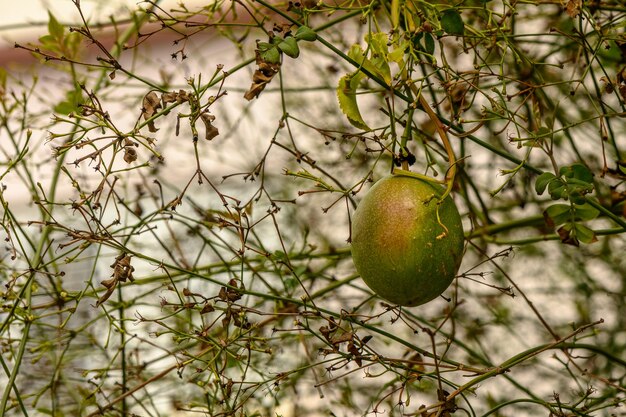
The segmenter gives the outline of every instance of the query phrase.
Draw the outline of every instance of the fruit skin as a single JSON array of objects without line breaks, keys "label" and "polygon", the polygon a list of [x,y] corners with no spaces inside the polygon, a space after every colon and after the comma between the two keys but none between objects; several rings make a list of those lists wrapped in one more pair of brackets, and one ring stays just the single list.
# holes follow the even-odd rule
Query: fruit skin
[{"label": "fruit skin", "polygon": [[[448,195],[440,205],[438,197],[445,191],[440,186],[417,178],[399,175],[391,175],[378,181],[365,196],[355,211],[352,221],[352,241],[351,250],[354,264],[365,283],[378,295],[395,304],[406,306],[416,306],[432,300],[442,294],[453,281],[462,260],[464,235],[460,215],[452,199]],[[437,209],[442,224],[447,228],[447,233],[437,219]]]}]

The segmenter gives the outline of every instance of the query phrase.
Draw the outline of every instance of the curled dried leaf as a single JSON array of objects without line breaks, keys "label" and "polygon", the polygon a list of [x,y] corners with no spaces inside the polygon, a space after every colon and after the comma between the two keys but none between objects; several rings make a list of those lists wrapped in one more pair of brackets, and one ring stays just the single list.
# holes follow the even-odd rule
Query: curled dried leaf
[{"label": "curled dried leaf", "polygon": [[346,332],[339,335],[337,335],[331,338],[330,341],[333,345],[337,346],[343,343],[352,341],[354,334],[353,332]]},{"label": "curled dried leaf", "polygon": [[323,335],[326,340],[330,341],[330,335],[332,331],[326,326],[322,326],[319,328],[319,332]]},{"label": "curled dried leaf", "polygon": [[118,281],[114,278],[112,278],[105,280],[101,281],[101,284],[107,288],[109,289],[115,286],[117,282]]},{"label": "curled dried leaf", "polygon": [[106,293],[101,296],[98,300],[96,304],[96,307],[98,307],[108,299],[112,294],[114,292],[115,286],[110,287],[112,288],[107,288],[107,289]]},{"label": "curled dried leaf", "polygon": [[216,127],[211,124],[215,120],[215,116],[205,112],[200,115],[200,119],[201,119],[205,126],[205,140],[211,140],[215,137],[219,135],[219,131]]},{"label": "curled dried leaf", "polygon": [[208,303],[204,305],[200,313],[200,314],[204,314],[215,311],[215,308],[210,304]]},{"label": "curled dried leaf", "polygon": [[233,302],[238,300],[242,298],[242,294],[238,291],[236,289],[224,287],[221,287],[218,296],[221,300],[228,302]]},{"label": "curled dried leaf", "polygon": [[175,102],[179,104],[190,101],[189,100],[189,95],[186,91],[181,89],[177,92],[171,92],[163,93],[162,95],[162,99],[163,103],[173,103]]},{"label": "curled dried leaf", "polygon": [[[157,95],[154,91],[150,91],[143,99],[142,104],[142,114],[145,120],[147,120],[154,116],[161,107],[161,103]],[[149,131],[154,133],[158,130],[155,126],[153,121],[149,121],[148,124]]]},{"label": "curled dried leaf", "polygon": [[130,263],[131,258],[130,255],[124,253],[116,257],[115,262],[111,266],[114,270],[112,277],[118,281],[124,282],[127,280],[134,281],[133,272],[134,272],[134,268]]},{"label": "curled dried leaf", "polygon": [[558,229],[557,232],[562,243],[578,247],[580,246],[579,240],[574,236],[572,235],[571,230],[570,228],[563,226]]},{"label": "curled dried leaf", "polygon": [[256,51],[256,58],[257,68],[254,73],[252,79],[252,84],[249,90],[245,93],[244,98],[249,101],[259,96],[266,86],[280,70],[280,62],[274,63],[268,62],[262,55],[258,49]]},{"label": "curled dried leaf", "polygon": [[182,197],[180,196],[176,196],[173,200],[168,203],[165,208],[170,210],[175,211],[177,206],[181,205],[182,203]]},{"label": "curled dried leaf", "polygon": [[178,93],[174,92],[168,92],[162,94],[162,101],[164,104],[176,102],[177,97]]},{"label": "curled dried leaf", "polygon": [[361,353],[362,353],[360,349],[355,345],[354,341],[350,341],[348,344],[347,349],[348,352],[353,355],[355,363],[359,366],[362,366]]},{"label": "curled dried leaf", "polygon": [[113,269],[112,278],[100,282],[107,290],[98,300],[95,307],[98,307],[107,300],[112,294],[120,281],[124,282],[128,279],[134,281],[132,274],[135,268],[130,265],[130,256],[124,253],[122,253],[116,257],[115,262],[109,266]]},{"label": "curled dried leaf", "polygon": [[137,152],[135,148],[130,146],[128,146],[124,148],[124,156],[123,158],[125,162],[130,164],[131,163],[137,160]]}]

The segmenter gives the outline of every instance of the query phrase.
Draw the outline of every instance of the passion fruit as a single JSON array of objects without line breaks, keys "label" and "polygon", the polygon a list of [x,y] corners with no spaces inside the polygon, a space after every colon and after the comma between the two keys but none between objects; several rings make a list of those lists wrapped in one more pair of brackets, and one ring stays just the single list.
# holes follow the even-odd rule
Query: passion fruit
[{"label": "passion fruit", "polygon": [[413,177],[401,175],[391,175],[380,180],[371,188],[357,207],[352,220],[352,239],[351,250],[354,264],[363,281],[379,296],[394,304],[406,306],[417,306],[432,300],[442,294],[452,282],[459,268],[462,259],[464,234],[461,219],[454,201],[448,195],[441,201],[444,189],[437,184]]}]

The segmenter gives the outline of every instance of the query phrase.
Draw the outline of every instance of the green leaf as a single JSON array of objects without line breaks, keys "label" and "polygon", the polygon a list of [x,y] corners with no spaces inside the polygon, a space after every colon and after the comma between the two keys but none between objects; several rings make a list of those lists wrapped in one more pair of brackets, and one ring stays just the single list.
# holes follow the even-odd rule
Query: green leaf
[{"label": "green leaf", "polygon": [[452,9],[448,9],[442,13],[441,18],[441,24],[444,31],[449,34],[454,35],[462,36],[464,33],[464,23],[458,11]]},{"label": "green leaf", "polygon": [[435,44],[434,39],[431,34],[426,32],[424,35],[424,42],[425,52],[430,55],[433,55],[435,51]]},{"label": "green leaf", "polygon": [[41,45],[48,48],[51,46],[56,46],[59,44],[58,43],[57,39],[53,36],[49,34],[42,36],[38,39]]},{"label": "green leaf", "polygon": [[402,66],[402,64],[405,52],[408,46],[408,45],[407,41],[403,42],[396,48],[390,52],[389,51],[388,57],[389,61],[394,62],[401,66]]},{"label": "green leaf", "polygon": [[571,167],[573,173],[573,177],[579,180],[589,183],[593,183],[594,174],[583,164],[573,164]]},{"label": "green leaf", "polygon": [[356,44],[350,48],[348,52],[348,56],[359,64],[365,70],[369,73],[374,75],[388,83],[391,83],[391,79],[389,67],[385,62],[386,70],[382,68],[376,63],[366,57],[365,53],[360,45]]},{"label": "green leaf", "polygon": [[585,204],[586,200],[583,193],[582,193],[578,190],[574,189],[576,190],[570,191],[569,196],[570,201],[575,204],[580,205]]},{"label": "green leaf", "polygon": [[284,251],[278,250],[277,250],[272,253],[272,258],[277,261],[282,262],[288,261],[288,258]]},{"label": "green leaf", "polygon": [[597,218],[600,212],[595,208],[587,203],[582,204],[574,206],[575,211],[576,215],[576,218],[582,221],[588,221]]},{"label": "green leaf", "polygon": [[555,204],[548,207],[544,210],[544,218],[546,218],[546,221],[553,226],[556,226],[567,222],[571,217],[571,206],[564,204]]},{"label": "green leaf", "polygon": [[70,53],[70,57],[73,58],[77,55],[80,49],[82,39],[80,34],[76,32],[71,32],[65,37],[64,42],[65,49]]},{"label": "green leaf", "polygon": [[568,166],[561,167],[559,171],[560,175],[569,178],[574,178],[587,183],[593,183],[593,174],[584,164],[576,163]]},{"label": "green leaf", "polygon": [[68,115],[76,110],[76,106],[74,106],[71,102],[67,101],[63,101],[55,105],[53,109],[55,113],[61,114]]},{"label": "green leaf", "polygon": [[566,181],[569,186],[583,190],[588,190],[589,192],[593,191],[594,185],[591,183],[577,178],[571,177],[573,178],[567,178],[566,176]]},{"label": "green leaf", "polygon": [[63,38],[64,32],[64,26],[60,24],[54,16],[49,10],[48,13],[49,17],[48,28],[48,33],[59,41]]},{"label": "green leaf", "polygon": [[304,26],[300,26],[296,32],[295,37],[298,40],[310,41],[311,42],[316,40],[317,39],[317,35],[315,31],[313,31],[310,27]]},{"label": "green leaf", "polygon": [[583,243],[588,244],[595,242],[598,240],[594,231],[582,224],[576,223],[574,226],[575,234],[579,241]]},{"label": "green leaf", "polygon": [[387,33],[377,32],[366,35],[365,39],[369,46],[370,52],[370,59],[380,77],[384,79],[387,84],[391,84],[391,73],[388,61],[389,61],[388,54],[388,37]]},{"label": "green leaf", "polygon": [[288,36],[281,42],[276,46],[284,53],[288,56],[295,59],[299,56],[300,51],[295,38],[291,36]]},{"label": "green leaf", "polygon": [[281,63],[280,62],[281,53],[276,46],[272,46],[272,47],[264,51],[259,50],[260,55],[262,60],[265,62],[275,64]]},{"label": "green leaf", "polygon": [[535,189],[538,195],[542,195],[545,190],[550,182],[557,177],[553,174],[549,172],[543,172],[536,180],[535,185]]},{"label": "green leaf", "polygon": [[555,178],[554,180],[549,182],[548,187],[548,191],[552,199],[557,200],[562,198],[566,198],[568,193],[565,185],[560,178]]},{"label": "green leaf", "polygon": [[348,57],[357,62],[358,64],[369,72],[377,75],[378,70],[369,60],[365,55],[365,53],[362,48],[360,44],[355,44],[348,50]]},{"label": "green leaf", "polygon": [[356,74],[348,74],[340,79],[337,89],[337,96],[341,110],[353,126],[363,130],[370,130],[370,129],[361,117],[356,98],[356,90],[360,81],[363,78],[362,73],[358,73]]},{"label": "green leaf", "polygon": [[77,86],[74,90],[67,91],[65,99],[61,102],[56,105],[53,109],[55,113],[67,115],[71,113],[76,113],[80,110],[78,106],[84,102],[81,88]]},{"label": "green leaf", "polygon": [[370,56],[374,59],[380,57],[384,58],[387,54],[388,50],[388,43],[389,39],[387,34],[382,32],[372,32],[365,35],[365,40],[368,44],[370,51],[371,51]]},{"label": "green leaf", "polygon": [[275,48],[275,45],[265,42],[260,41],[258,42],[257,43],[257,50],[261,52],[264,52],[270,49]]}]

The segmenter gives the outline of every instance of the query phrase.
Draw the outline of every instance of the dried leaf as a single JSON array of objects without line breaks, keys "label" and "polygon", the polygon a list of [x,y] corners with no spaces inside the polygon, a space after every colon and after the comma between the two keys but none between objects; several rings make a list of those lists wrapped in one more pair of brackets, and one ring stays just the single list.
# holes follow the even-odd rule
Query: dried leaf
[{"label": "dried leaf", "polygon": [[361,356],[361,352],[356,346],[352,340],[348,344],[347,351],[354,356],[354,360],[358,366],[362,366]]},{"label": "dried leaf", "polygon": [[135,268],[130,265],[131,256],[123,253],[117,257],[114,263],[110,267],[114,269],[114,271],[112,275],[114,279],[123,282],[127,280],[134,281],[133,273]]},{"label": "dried leaf", "polygon": [[182,200],[181,196],[176,196],[175,198],[166,205],[166,208],[170,210],[175,211],[177,206],[178,206],[182,204]]},{"label": "dried leaf", "polygon": [[205,139],[210,140],[219,135],[219,131],[216,127],[211,124],[215,120],[215,116],[205,112],[200,115],[200,119],[201,119],[205,126],[206,133],[205,134]]},{"label": "dried leaf", "polygon": [[176,98],[178,103],[188,102],[190,99],[189,94],[186,92],[188,91],[180,90]]},{"label": "dried leaf", "polygon": [[424,373],[425,373],[426,370],[424,365],[423,364],[424,361],[422,355],[418,353],[416,353],[409,357],[408,361],[411,372],[418,375]]},{"label": "dried leaf", "polygon": [[582,4],[582,0],[570,0],[567,2],[566,9],[566,13],[572,18],[573,18],[577,17],[581,10]]},{"label": "dried leaf", "polygon": [[96,307],[98,307],[103,303],[108,300],[109,297],[113,294],[115,287],[116,286],[112,286],[112,287],[107,289],[106,293],[101,296],[98,300],[96,304]]},{"label": "dried leaf", "polygon": [[353,340],[354,334],[353,332],[346,332],[342,334],[334,337],[329,341],[335,346],[345,342],[349,342]]},{"label": "dried leaf", "polygon": [[242,329],[247,330],[251,328],[251,324],[244,315],[243,320],[237,315],[233,314],[232,319],[233,317],[233,322],[234,326]]},{"label": "dried leaf", "polygon": [[113,287],[114,287],[117,282],[118,281],[114,278],[112,278],[102,281],[101,282],[102,285],[109,289]]},{"label": "dried leaf", "polygon": [[218,296],[221,300],[228,302],[233,302],[238,300],[242,298],[242,295],[237,290],[225,287],[221,287]]},{"label": "dried leaf", "polygon": [[444,402],[444,413],[440,414],[443,416],[448,416],[453,413],[458,409],[455,398],[449,399],[450,393],[442,389],[438,389],[437,394],[439,401]]},{"label": "dried leaf", "polygon": [[168,93],[163,93],[161,97],[162,97],[162,101],[164,104],[176,102],[177,100],[178,93],[176,92],[166,92]]},{"label": "dried leaf", "polygon": [[190,101],[189,100],[189,94],[184,90],[180,90],[177,92],[171,92],[163,93],[162,96],[162,102],[166,104],[169,103],[173,103],[175,102],[179,104]]},{"label": "dried leaf", "polygon": [[131,256],[123,253],[116,257],[115,262],[109,266],[114,269],[113,270],[112,278],[100,282],[107,289],[106,293],[101,296],[96,303],[96,307],[98,307],[107,300],[111,296],[119,282],[125,282],[128,278],[131,282],[135,279],[131,276],[134,269],[130,264]]},{"label": "dried leaf", "polygon": [[556,225],[554,221],[548,214],[544,209],[543,214],[543,215],[545,223],[548,227],[548,228],[553,229]]},{"label": "dried leaf", "polygon": [[228,382],[226,383],[224,387],[225,389],[224,397],[228,399],[229,398],[231,397],[232,392],[232,388],[234,384],[233,380],[229,378],[228,377]]},{"label": "dried leaf", "polygon": [[565,226],[558,229],[557,232],[559,236],[562,243],[567,244],[577,247],[581,245],[576,237],[571,235],[571,229],[567,228]]},{"label": "dried leaf", "polygon": [[125,162],[130,164],[131,163],[137,160],[137,152],[135,148],[131,146],[128,146],[124,148],[124,156],[123,158]]},{"label": "dried leaf", "polygon": [[[611,194],[610,192],[611,198],[611,206],[615,206],[620,203],[626,201],[626,191],[618,191],[615,189],[611,189]],[[626,179],[626,176],[624,176],[624,179]]]},{"label": "dried leaf", "polygon": [[256,51],[256,58],[257,68],[254,73],[252,79],[252,84],[249,90],[244,94],[244,98],[249,101],[259,96],[266,86],[280,70],[280,63],[271,63],[266,61],[262,56],[258,49]]},{"label": "dried leaf", "polygon": [[207,303],[208,304],[205,304],[200,313],[200,314],[204,314],[215,311],[215,309],[212,305]]},{"label": "dried leaf", "polygon": [[320,333],[323,335],[326,340],[330,341],[330,334],[332,331],[326,326],[321,326],[319,329]]},{"label": "dried leaf", "polygon": [[[154,116],[161,107],[161,103],[157,95],[154,91],[150,91],[143,99],[142,104],[142,114],[145,120],[147,120]],[[153,133],[158,130],[155,126],[153,121],[149,121],[148,124],[149,131]]]}]

